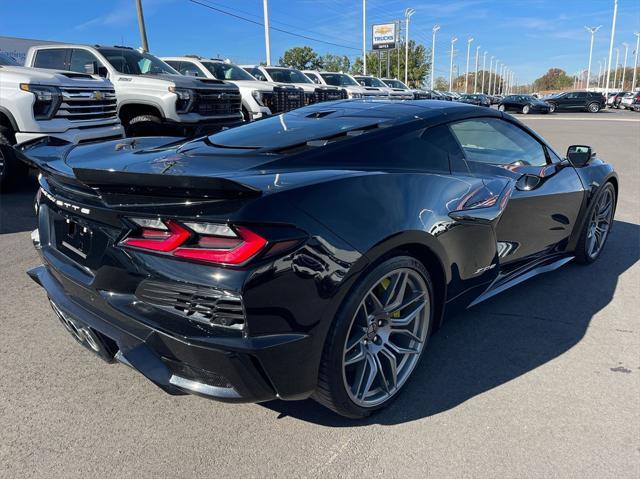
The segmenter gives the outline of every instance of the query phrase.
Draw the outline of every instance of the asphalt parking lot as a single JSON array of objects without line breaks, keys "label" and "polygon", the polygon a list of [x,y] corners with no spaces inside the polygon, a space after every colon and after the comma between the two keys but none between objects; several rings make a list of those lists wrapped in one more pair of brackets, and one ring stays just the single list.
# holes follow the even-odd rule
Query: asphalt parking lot
[{"label": "asphalt parking lot", "polygon": [[406,390],[390,408],[361,423],[341,419],[313,402],[227,405],[195,397],[170,397],[123,365],[107,365],[75,343],[54,317],[43,292],[24,272],[39,262],[28,237],[35,224],[32,205],[33,187],[0,197],[0,366],[0,477],[218,477],[433,477],[440,478],[549,477],[640,478],[640,124],[640,113],[609,111],[598,114],[518,115],[563,153],[570,144],[587,143],[618,169],[621,192],[613,231],[600,261],[589,267],[570,264],[557,271],[540,276],[449,320],[431,341],[422,364]]}]

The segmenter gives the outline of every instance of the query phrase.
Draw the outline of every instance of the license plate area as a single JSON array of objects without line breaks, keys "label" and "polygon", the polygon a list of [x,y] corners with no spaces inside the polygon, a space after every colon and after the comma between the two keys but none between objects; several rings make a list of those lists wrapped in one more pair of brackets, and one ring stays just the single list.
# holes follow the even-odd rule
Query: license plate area
[{"label": "license plate area", "polygon": [[99,225],[89,223],[86,219],[68,214],[55,212],[51,211],[51,222],[53,234],[51,241],[57,251],[58,251],[75,262],[91,269],[98,267],[108,244],[108,237],[101,229]]}]

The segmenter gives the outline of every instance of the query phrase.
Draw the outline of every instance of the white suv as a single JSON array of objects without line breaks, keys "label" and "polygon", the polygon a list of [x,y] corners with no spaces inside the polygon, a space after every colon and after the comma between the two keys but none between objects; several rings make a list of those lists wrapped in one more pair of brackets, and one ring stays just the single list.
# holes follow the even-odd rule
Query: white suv
[{"label": "white suv", "polygon": [[387,92],[389,99],[396,100],[413,100],[414,98],[412,93],[388,87],[382,80],[376,77],[370,76],[359,75],[355,75],[354,78],[364,87],[375,87]]},{"label": "white suv", "polygon": [[108,80],[95,78],[89,75],[36,69],[19,66],[17,62],[7,55],[0,53],[0,147],[0,189],[6,186],[10,180],[26,170],[13,154],[13,150],[9,146],[46,136],[53,136],[72,143],[97,141],[123,137],[123,129],[116,113],[116,98],[113,86]]},{"label": "white suv", "polygon": [[242,113],[245,121],[251,121],[304,106],[304,90],[293,85],[279,84],[263,81],[259,81],[239,66],[220,59],[211,59],[189,56],[181,57],[161,57],[164,61],[183,75],[222,80],[235,84],[239,89],[242,96]]},{"label": "white suv", "polygon": [[306,70],[302,72],[315,83],[319,85],[327,85],[340,87],[346,89],[349,99],[388,99],[388,93],[378,88],[367,88],[363,87],[350,75],[340,72],[322,72]]},{"label": "white suv", "polygon": [[397,79],[381,78],[381,79],[387,86],[395,91],[403,92],[413,95],[413,99],[418,100],[430,99],[431,95],[427,91],[419,89],[411,89],[405,84],[401,81]]},{"label": "white suv", "polygon": [[127,47],[115,46],[61,45],[34,46],[28,51],[25,64],[29,66],[62,70],[86,72],[110,79],[114,85],[117,96],[119,116],[129,135],[168,133],[190,136],[210,133],[224,127],[242,122],[240,91],[235,85],[214,79],[185,77],[153,55]]},{"label": "white suv", "polygon": [[321,102],[345,99],[348,97],[347,93],[345,89],[332,86],[322,85],[316,85],[306,76],[301,71],[294,68],[275,66],[249,65],[243,65],[242,68],[259,80],[279,83],[290,84],[302,88],[305,96],[305,105]]}]

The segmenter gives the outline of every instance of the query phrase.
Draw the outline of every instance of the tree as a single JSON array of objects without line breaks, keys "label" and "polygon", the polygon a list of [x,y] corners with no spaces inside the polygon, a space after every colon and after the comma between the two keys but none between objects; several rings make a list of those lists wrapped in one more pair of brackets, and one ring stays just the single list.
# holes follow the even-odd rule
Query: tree
[{"label": "tree", "polygon": [[[387,64],[389,67],[389,76],[404,81],[405,50],[404,43],[400,43],[400,53],[396,50],[388,50],[380,52],[376,51],[367,53],[367,73],[376,76],[387,77]],[[421,86],[430,71],[430,64],[427,60],[430,56],[429,50],[425,48],[423,44],[417,44],[412,39],[409,43],[409,67],[408,76],[409,84],[413,86]],[[352,74],[363,74],[363,65],[362,58],[358,57],[354,62],[351,69]],[[400,68],[398,71],[398,60],[400,64]]]},{"label": "tree", "polygon": [[323,69],[327,71],[338,72],[349,72],[351,64],[349,58],[345,55],[342,56],[330,54],[325,54],[321,59],[321,64]]},{"label": "tree", "polygon": [[573,85],[573,81],[572,77],[568,76],[565,71],[559,68],[550,68],[547,73],[534,81],[533,86],[535,91],[561,90],[569,88]]},{"label": "tree", "polygon": [[295,47],[288,50],[282,56],[279,61],[281,65],[299,69],[302,70],[313,70],[322,68],[322,59],[311,47],[306,46],[302,47]]}]

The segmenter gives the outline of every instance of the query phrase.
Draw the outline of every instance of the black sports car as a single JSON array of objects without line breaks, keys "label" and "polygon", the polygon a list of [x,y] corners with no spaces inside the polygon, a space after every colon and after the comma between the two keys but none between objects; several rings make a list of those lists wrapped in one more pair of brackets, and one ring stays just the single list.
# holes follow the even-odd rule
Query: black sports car
[{"label": "black sports car", "polygon": [[489,96],[482,94],[463,94],[458,101],[464,103],[473,104],[471,105],[490,107],[491,105],[491,100]]},{"label": "black sports car", "polygon": [[498,109],[501,111],[513,111],[525,114],[534,113],[551,113],[551,106],[547,103],[531,95],[519,95],[510,95],[503,98],[499,104]]},{"label": "black sports car", "polygon": [[28,273],[44,289],[58,318],[78,341],[107,361],[127,363],[170,394],[190,393],[225,401],[257,402],[278,398],[289,400],[312,397],[342,415],[360,418],[389,403],[408,381],[446,312],[472,306],[526,279],[574,260],[585,264],[597,259],[605,245],[616,207],[618,180],[611,166],[583,146],[572,147],[564,160],[534,132],[505,113],[457,103],[439,101],[371,102],[356,100],[317,104],[192,141],[167,138],[138,138],[77,147],[50,138],[23,147],[23,159],[41,171],[36,206],[40,225],[32,237],[43,263]]}]

